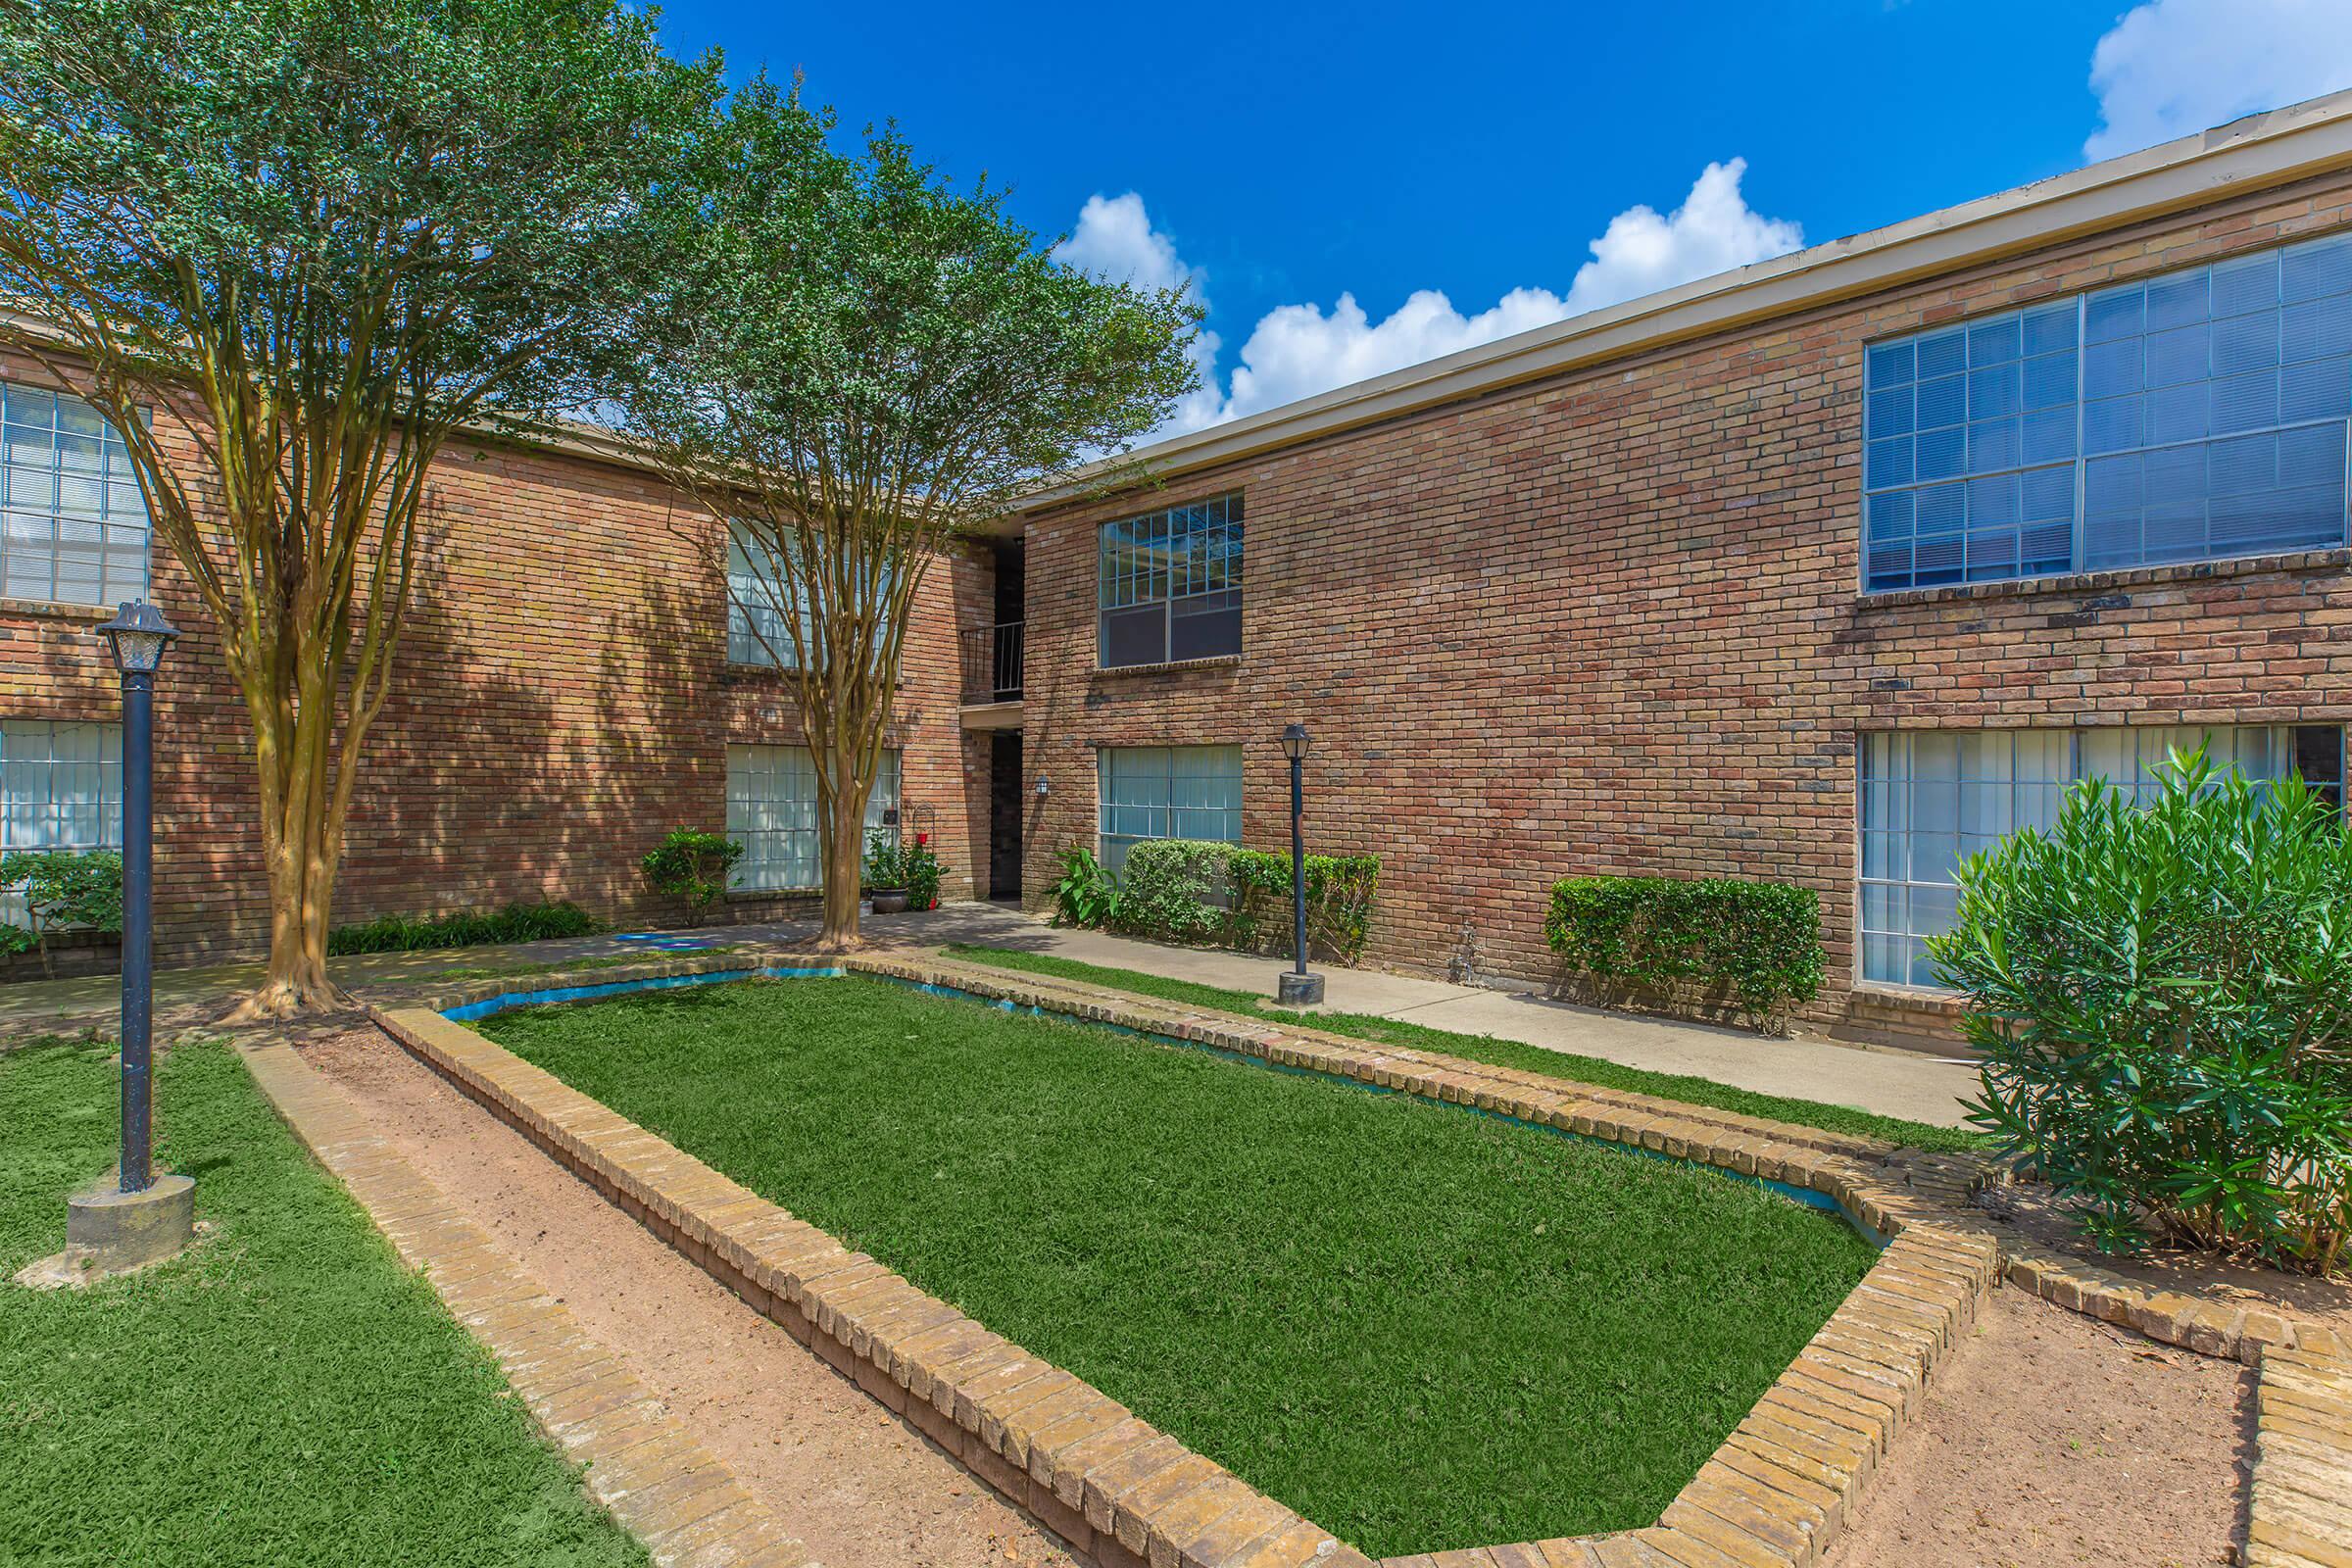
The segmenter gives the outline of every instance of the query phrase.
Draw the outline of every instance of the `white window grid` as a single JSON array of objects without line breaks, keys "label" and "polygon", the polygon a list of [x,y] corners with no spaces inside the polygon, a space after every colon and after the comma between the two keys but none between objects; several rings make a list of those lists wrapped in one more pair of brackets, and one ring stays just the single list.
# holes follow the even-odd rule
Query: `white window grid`
[{"label": "white window grid", "polygon": [[1236,493],[1103,524],[1099,533],[1099,658],[1105,666],[1112,665],[1110,613],[1158,606],[1160,616],[1157,658],[1143,662],[1165,662],[1177,640],[1175,623],[1184,617],[1229,612],[1239,605],[1242,589],[1245,523],[1242,494]]},{"label": "white window grid", "polygon": [[[726,790],[727,836],[745,844],[745,853],[734,867],[729,888],[746,892],[810,891],[822,886],[816,771],[809,751],[800,746],[729,745]],[[864,818],[867,845],[878,835],[894,845],[898,842],[902,754],[894,749],[882,753]]]},{"label": "white window grid", "polygon": [[2178,562],[2226,559],[2344,544],[2352,483],[2352,233],[2268,249],[1870,345],[1865,356],[1862,588],[1872,592]]},{"label": "white window grid", "polygon": [[[1981,731],[1883,731],[1864,734],[1859,748],[1857,977],[1875,983],[1940,989],[1926,954],[1926,938],[1949,930],[1956,913],[1955,870],[1962,860],[2025,827],[2047,829],[2057,821],[2067,789],[2078,780],[2098,776],[2142,803],[2161,792],[2157,769],[2174,751],[2187,752],[2202,744],[2216,769],[2234,767],[2250,781],[2283,778],[2297,768],[2297,726],[2109,726]],[[2312,782],[2341,785],[2341,736],[2337,731],[2331,776]]]},{"label": "white window grid", "polygon": [[0,597],[75,604],[106,605],[144,597],[149,590],[150,519],[121,436],[87,402],[54,391],[0,381]]},{"label": "white window grid", "polygon": [[1239,843],[1242,836],[1243,761],[1240,746],[1106,747],[1098,753],[1099,798],[1099,860],[1117,873],[1134,844],[1154,838]]}]

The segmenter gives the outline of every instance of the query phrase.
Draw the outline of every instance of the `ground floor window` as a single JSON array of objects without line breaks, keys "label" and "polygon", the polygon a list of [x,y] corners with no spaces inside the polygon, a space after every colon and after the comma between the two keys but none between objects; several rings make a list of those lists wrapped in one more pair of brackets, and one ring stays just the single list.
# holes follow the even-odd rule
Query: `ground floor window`
[{"label": "ground floor window", "polygon": [[[746,846],[729,885],[737,891],[759,892],[813,889],[821,886],[816,771],[808,749],[797,746],[730,745],[726,793],[726,833]],[[900,803],[900,752],[883,752],[864,819],[868,838],[878,833],[896,842]]]},{"label": "ground floor window", "polygon": [[[0,720],[0,854],[17,851],[122,849],[122,732],[119,724],[34,720]],[[24,926],[30,917],[19,887],[0,888],[0,922]]]},{"label": "ground floor window", "polygon": [[1100,796],[1100,859],[1116,872],[1134,843],[1150,839],[1179,839],[1239,843],[1241,838],[1242,754],[1239,746],[1107,747],[1098,753]]},{"label": "ground floor window", "polygon": [[1884,732],[1865,735],[1861,749],[1860,850],[1861,975],[1866,980],[1926,987],[1937,984],[1925,952],[1925,938],[1948,930],[1956,910],[1956,864],[2020,828],[2053,824],[2069,783],[2095,776],[2144,797],[2156,789],[2155,769],[2175,748],[2185,751],[2202,742],[2216,765],[2234,765],[2250,779],[2281,778],[2298,769],[2308,781],[2342,799],[2343,732],[2335,727],[2111,727],[2090,729],[2031,729],[1968,732]]}]

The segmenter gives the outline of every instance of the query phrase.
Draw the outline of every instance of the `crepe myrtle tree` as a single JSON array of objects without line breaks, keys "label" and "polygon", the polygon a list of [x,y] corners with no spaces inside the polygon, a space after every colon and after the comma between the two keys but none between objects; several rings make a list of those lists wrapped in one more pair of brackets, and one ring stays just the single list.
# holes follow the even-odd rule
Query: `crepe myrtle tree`
[{"label": "crepe myrtle tree", "polygon": [[0,325],[65,388],[92,404],[121,431],[155,530],[195,586],[249,718],[272,925],[266,981],[243,1005],[248,1015],[280,1015],[340,1001],[326,974],[326,932],[350,801],[370,728],[398,682],[398,646],[435,525],[432,463],[458,431],[528,423],[585,403],[626,332],[661,191],[710,122],[720,93],[716,59],[684,66],[661,52],[651,18],[606,0],[0,0]]},{"label": "crepe myrtle tree", "polygon": [[841,149],[833,119],[761,76],[732,95],[688,198],[673,211],[673,258],[643,319],[654,324],[623,401],[625,428],[708,515],[724,519],[740,559],[728,586],[794,694],[815,771],[823,892],[822,945],[835,950],[856,945],[864,817],[884,746],[912,605],[932,564],[952,539],[1004,514],[1017,501],[1151,429],[1196,381],[1185,351],[1201,314],[1183,289],[1152,291],[1100,281],[1054,262],[1051,248],[1005,214],[1000,189],[952,187],[885,126]]}]

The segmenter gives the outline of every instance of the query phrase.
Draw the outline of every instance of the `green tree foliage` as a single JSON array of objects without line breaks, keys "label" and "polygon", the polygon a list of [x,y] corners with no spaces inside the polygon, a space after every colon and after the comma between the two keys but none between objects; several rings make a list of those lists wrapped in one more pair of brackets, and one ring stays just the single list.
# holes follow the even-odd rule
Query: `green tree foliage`
[{"label": "green tree foliage", "polygon": [[794,695],[816,770],[826,946],[856,943],[863,819],[895,696],[908,613],[933,560],[953,537],[1001,517],[1019,500],[1152,428],[1194,380],[1184,353],[1200,312],[1180,291],[1145,292],[1096,281],[1054,262],[1050,248],[1006,215],[996,188],[956,189],[922,163],[894,128],[871,129],[852,152],[835,147],[835,123],[760,77],[736,92],[695,178],[672,209],[674,249],[662,277],[647,280],[649,332],[635,382],[624,396],[626,429],[711,516],[727,518],[747,559],[776,586],[782,645],[769,648]]},{"label": "green tree foliage", "polygon": [[350,798],[368,731],[396,684],[399,639],[432,529],[432,463],[453,435],[472,425],[529,423],[588,400],[640,301],[655,202],[709,121],[717,64],[684,67],[662,54],[649,16],[598,0],[0,0],[0,316],[13,339],[120,428],[157,531],[194,584],[250,718],[273,926],[268,979],[250,1008],[275,1014],[336,1000],[323,968],[332,894]]},{"label": "green tree foliage", "polygon": [[2082,1208],[2087,1231],[2105,1249],[2128,1250],[2160,1236],[2195,1245],[2255,1250],[2290,1265],[2324,1272],[2341,1265],[2352,1225],[2352,849],[2336,807],[2296,780],[2265,787],[2216,772],[2200,751],[2159,767],[2160,793],[2143,808],[2097,779],[2074,786],[2049,831],[2023,830],[1963,865],[1956,925],[1928,948],[1944,978],[1967,995],[1966,1035],[1984,1055],[1983,1090],[1972,1116]]}]

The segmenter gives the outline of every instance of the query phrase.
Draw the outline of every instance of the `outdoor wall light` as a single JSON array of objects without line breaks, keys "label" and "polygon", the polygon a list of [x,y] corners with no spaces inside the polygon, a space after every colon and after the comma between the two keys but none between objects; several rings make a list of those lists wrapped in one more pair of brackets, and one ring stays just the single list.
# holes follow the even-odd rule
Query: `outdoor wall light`
[{"label": "outdoor wall light", "polygon": [[1047,798],[1050,793],[1050,786],[1048,777],[1041,774],[1037,780],[1033,792],[1041,799]]},{"label": "outdoor wall light", "polygon": [[1290,764],[1294,903],[1294,967],[1279,976],[1277,999],[1279,1004],[1303,1006],[1322,1004],[1326,992],[1323,976],[1308,972],[1303,859],[1302,811],[1302,784],[1303,762],[1310,750],[1310,736],[1304,724],[1293,721],[1282,732],[1279,743]]}]

